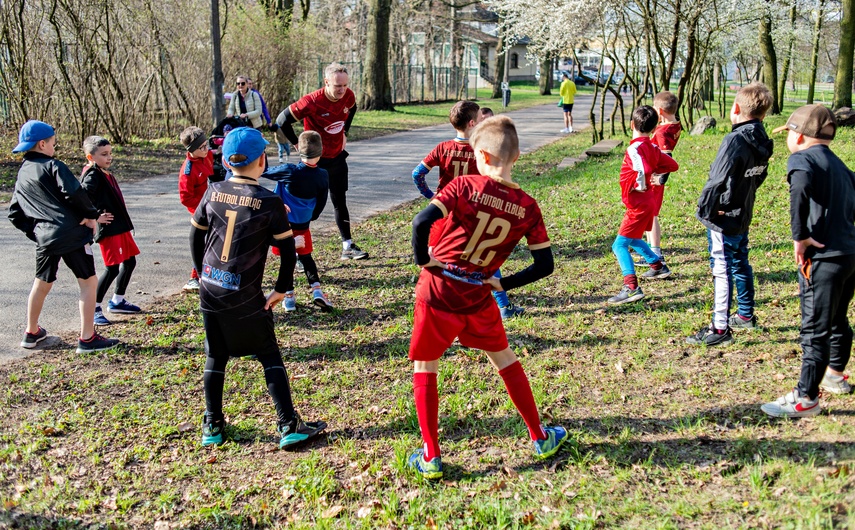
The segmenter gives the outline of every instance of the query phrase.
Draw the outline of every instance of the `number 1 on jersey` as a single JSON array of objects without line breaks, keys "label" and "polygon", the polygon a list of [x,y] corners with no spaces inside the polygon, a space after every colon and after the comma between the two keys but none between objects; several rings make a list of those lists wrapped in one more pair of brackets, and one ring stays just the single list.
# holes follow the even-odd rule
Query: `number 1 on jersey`
[{"label": "number 1 on jersey", "polygon": [[237,211],[233,210],[228,210],[224,213],[228,220],[227,229],[221,255],[221,262],[226,263],[229,258],[237,217]]}]

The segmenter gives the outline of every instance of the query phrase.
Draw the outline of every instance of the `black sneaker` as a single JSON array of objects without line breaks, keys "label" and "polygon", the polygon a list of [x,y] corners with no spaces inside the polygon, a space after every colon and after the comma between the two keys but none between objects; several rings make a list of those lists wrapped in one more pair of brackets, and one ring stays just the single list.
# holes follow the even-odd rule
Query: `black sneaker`
[{"label": "black sneaker", "polygon": [[225,441],[225,420],[212,421],[208,421],[207,414],[204,414],[202,424],[202,446],[217,445],[222,445]]},{"label": "black sneaker", "polygon": [[298,413],[293,419],[285,423],[280,423],[277,427],[277,432],[280,436],[280,440],[279,445],[280,449],[289,450],[293,449],[312,439],[323,431],[328,426],[324,421],[310,422],[303,422]]},{"label": "black sneaker", "polygon": [[722,332],[720,332],[710,325],[700,329],[695,335],[686,338],[686,343],[694,345],[717,346],[721,346],[729,344],[733,341],[732,333],[730,327]]},{"label": "black sneaker", "polygon": [[340,260],[358,260],[365,259],[369,257],[368,253],[362,250],[355,244],[351,244],[350,248],[343,250],[341,256]]},{"label": "black sneaker", "polygon": [[119,344],[119,339],[106,338],[96,333],[94,333],[92,337],[87,340],[79,339],[76,353],[80,354],[85,353],[91,353],[110,349]]},{"label": "black sneaker", "polygon": [[35,348],[38,343],[46,339],[47,335],[47,331],[43,328],[39,326],[37,333],[33,334],[26,332],[24,338],[20,344],[21,347],[29,349]]},{"label": "black sneaker", "polygon": [[657,270],[651,268],[642,274],[641,277],[644,279],[663,279],[668,277],[673,273],[664,262],[661,268]]},{"label": "black sneaker", "polygon": [[636,301],[642,299],[645,295],[639,286],[634,289],[631,289],[626,285],[624,285],[618,294],[608,299],[608,303],[616,305]]},{"label": "black sneaker", "polygon": [[753,329],[757,327],[757,318],[754,314],[750,319],[746,320],[736,313],[729,318],[729,324],[730,328],[735,329]]}]

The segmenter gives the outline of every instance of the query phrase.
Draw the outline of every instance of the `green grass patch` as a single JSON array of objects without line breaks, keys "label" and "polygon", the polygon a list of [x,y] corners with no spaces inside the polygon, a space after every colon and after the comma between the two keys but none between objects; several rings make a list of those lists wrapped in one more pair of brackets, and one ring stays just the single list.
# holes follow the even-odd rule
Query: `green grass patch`
[{"label": "green grass patch", "polygon": [[[712,294],[704,228],[694,219],[695,203],[726,126],[700,137],[684,135],[674,154],[682,168],[669,181],[662,217],[665,255],[675,273],[672,279],[645,284],[646,300],[614,309],[604,302],[620,288],[620,273],[610,248],[623,214],[617,177],[622,155],[588,160],[569,170],[554,169],[563,157],[583,151],[588,139],[576,134],[520,159],[514,176],[541,204],[556,256],[555,274],[510,294],[527,312],[506,325],[510,342],[523,362],[546,423],[564,424],[572,434],[569,445],[550,461],[535,461],[523,424],[505,393],[501,380],[481,353],[453,346],[440,364],[440,425],[446,477],[432,485],[413,475],[404,465],[409,452],[420,445],[407,351],[411,329],[415,268],[409,245],[411,219],[425,204],[421,200],[363,222],[354,231],[372,259],[357,263],[340,263],[337,237],[317,237],[316,252],[325,288],[337,309],[329,315],[312,310],[304,278],[298,278],[298,312],[277,314],[276,330],[291,378],[295,405],[305,419],[324,419],[331,425],[328,436],[295,454],[277,451],[273,411],[259,363],[247,358],[229,361],[225,395],[229,442],[220,448],[201,448],[199,422],[203,409],[203,331],[195,297],[185,294],[159,303],[109,329],[126,342],[119,351],[89,356],[72,354],[70,347],[44,351],[0,369],[0,523],[23,528],[80,528],[92,525],[150,529],[158,520],[182,528],[855,528],[855,399],[851,396],[824,396],[822,416],[802,421],[771,421],[758,407],[791,389],[800,367],[798,336],[799,308],[789,232],[785,141],[779,136],[767,181],[759,190],[751,241],[760,330],[739,333],[730,348],[693,349],[683,339],[708,321]],[[843,129],[832,147],[855,167],[855,133]],[[502,268],[507,275],[531,263],[521,246]],[[768,119],[767,129],[783,123],[785,117]]]}]

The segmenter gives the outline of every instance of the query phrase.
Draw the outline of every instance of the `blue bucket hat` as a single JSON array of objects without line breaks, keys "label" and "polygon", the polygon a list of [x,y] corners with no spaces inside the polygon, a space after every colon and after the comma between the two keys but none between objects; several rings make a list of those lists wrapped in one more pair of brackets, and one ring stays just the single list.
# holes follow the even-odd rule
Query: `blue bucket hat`
[{"label": "blue bucket hat", "polygon": [[[254,129],[247,127],[240,127],[233,130],[227,134],[223,143],[223,159],[230,167],[243,167],[248,165],[264,154],[265,149],[269,142],[265,140],[260,132]],[[247,159],[239,161],[232,161],[231,157],[235,155],[243,155]]]},{"label": "blue bucket hat", "polygon": [[55,135],[55,129],[50,125],[41,121],[35,120],[28,120],[22,127],[19,134],[19,142],[12,152],[17,153],[28,151],[32,149],[39,141],[46,140]]}]

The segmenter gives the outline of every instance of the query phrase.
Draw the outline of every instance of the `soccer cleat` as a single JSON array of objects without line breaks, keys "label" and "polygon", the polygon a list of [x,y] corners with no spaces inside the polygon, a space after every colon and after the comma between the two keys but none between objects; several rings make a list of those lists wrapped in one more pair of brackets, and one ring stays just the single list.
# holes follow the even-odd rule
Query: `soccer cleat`
[{"label": "soccer cleat", "polygon": [[341,256],[340,260],[358,260],[365,259],[369,257],[368,253],[362,250],[355,244],[351,244],[349,248],[343,250]]},{"label": "soccer cleat", "polygon": [[20,345],[21,347],[29,349],[35,348],[38,343],[46,339],[47,335],[47,331],[43,328],[39,326],[37,333],[33,334],[25,331],[25,335]]},{"label": "soccer cleat", "polygon": [[826,372],[820,384],[820,388],[824,391],[834,394],[847,394],[852,392],[852,387],[848,382],[849,375],[836,376]]},{"label": "soccer cleat", "polygon": [[94,315],[94,324],[101,326],[107,326],[112,324],[110,320],[105,317],[101,308],[97,306]]},{"label": "soccer cleat", "polygon": [[731,330],[729,327],[721,333],[711,325],[700,329],[696,334],[686,338],[686,343],[694,345],[717,346],[727,345],[731,343],[733,339]]},{"label": "soccer cleat", "polygon": [[608,303],[611,304],[617,305],[635,301],[642,299],[645,295],[640,287],[633,289],[626,285],[624,285],[618,294],[608,299]]},{"label": "soccer cleat", "polygon": [[285,423],[280,423],[277,427],[277,432],[280,436],[280,440],[279,445],[280,449],[287,450],[293,449],[318,435],[328,426],[324,421],[310,422],[304,422],[297,413],[293,419]]},{"label": "soccer cleat", "polygon": [[801,395],[797,388],[773,402],[767,403],[761,406],[761,410],[768,415],[774,417],[780,417],[795,418],[816,416],[820,413],[819,396],[815,399],[811,400],[806,396]]},{"label": "soccer cleat", "polygon": [[188,292],[192,292],[199,291],[200,287],[199,279],[192,278],[183,286],[182,290]]},{"label": "soccer cleat", "polygon": [[313,288],[313,304],[322,309],[323,311],[328,312],[333,310],[333,306],[321,289],[319,288]]},{"label": "soccer cleat", "polygon": [[203,414],[202,429],[202,446],[217,445],[222,445],[225,441],[225,421],[221,420],[209,422],[207,418],[207,414]]},{"label": "soccer cleat", "polygon": [[124,299],[120,303],[116,304],[112,300],[108,301],[108,311],[112,313],[117,313],[132,314],[140,312],[140,308]]},{"label": "soccer cleat", "polygon": [[94,332],[91,338],[87,340],[79,339],[76,354],[90,353],[111,349],[119,344],[119,339],[106,338]]},{"label": "soccer cleat", "polygon": [[441,479],[443,475],[441,457],[437,456],[427,462],[424,457],[424,448],[419,448],[411,454],[411,455],[408,459],[408,465],[419,473],[423,478],[431,480]]},{"label": "soccer cleat", "polygon": [[294,291],[289,291],[285,293],[285,297],[283,303],[284,310],[287,312],[292,312],[297,310],[296,302],[296,297]]},{"label": "soccer cleat", "polygon": [[534,443],[536,457],[540,459],[545,459],[557,453],[561,446],[570,437],[565,428],[559,426],[554,426],[550,427],[543,427],[543,431],[547,434],[547,438],[543,440],[535,440]]},{"label": "soccer cleat", "polygon": [[517,306],[513,304],[508,305],[500,308],[500,312],[502,320],[506,320],[521,315],[525,310],[524,308]]},{"label": "soccer cleat", "polygon": [[741,317],[737,312],[730,317],[728,322],[731,329],[754,329],[757,325],[757,319],[755,314],[750,319],[746,320]]},{"label": "soccer cleat", "polygon": [[651,268],[642,274],[641,273],[641,277],[645,279],[663,279],[668,277],[673,273],[664,262],[661,268],[657,270]]}]

